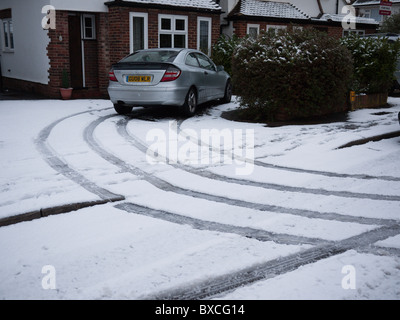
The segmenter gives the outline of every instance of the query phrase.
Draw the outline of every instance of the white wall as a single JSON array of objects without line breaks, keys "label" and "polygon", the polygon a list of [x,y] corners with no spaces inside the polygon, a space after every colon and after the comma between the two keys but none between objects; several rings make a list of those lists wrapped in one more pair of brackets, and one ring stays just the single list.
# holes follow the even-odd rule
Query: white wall
[{"label": "white wall", "polygon": [[47,31],[42,28],[41,22],[44,16],[41,12],[41,8],[49,2],[45,0],[0,0],[0,10],[11,8],[14,33],[14,52],[7,52],[3,50],[3,39],[1,39],[0,48],[2,75],[7,77],[26,80],[44,84],[48,84],[48,77],[49,61],[46,48],[49,42]]},{"label": "white wall", "polygon": [[[84,11],[89,12],[107,12],[108,8],[103,4],[108,0],[47,0],[48,4],[52,5],[58,10]],[[31,1],[33,0],[28,0]]]},{"label": "white wall", "polygon": [[0,57],[2,76],[44,84],[48,84],[50,62],[47,56],[47,46],[49,42],[48,31],[43,29],[41,24],[42,20],[45,16],[42,12],[42,7],[49,4],[54,6],[58,10],[76,10],[90,12],[104,12],[108,10],[104,4],[105,0],[0,0],[0,10],[12,8],[12,17],[14,32],[14,48],[13,52],[8,52],[3,50],[3,41],[1,31],[0,34]]}]

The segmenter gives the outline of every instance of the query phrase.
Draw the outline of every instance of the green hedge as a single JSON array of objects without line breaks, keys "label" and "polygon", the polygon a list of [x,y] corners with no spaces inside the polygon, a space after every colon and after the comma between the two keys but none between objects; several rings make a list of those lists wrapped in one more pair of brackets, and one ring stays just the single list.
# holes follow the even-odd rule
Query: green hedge
[{"label": "green hedge", "polygon": [[233,81],[236,93],[239,97],[241,106],[246,108],[247,112],[254,115],[255,120],[275,120],[281,117],[288,119],[304,118],[332,113],[345,110],[353,66],[351,53],[335,39],[323,33],[310,29],[292,32],[262,33],[257,40],[249,37],[244,39],[237,45],[232,58],[232,65]]},{"label": "green hedge", "polygon": [[232,75],[232,66],[231,64],[234,51],[241,41],[241,39],[235,35],[231,38],[223,34],[214,45],[212,48],[212,52],[211,57],[214,62],[218,65],[224,66],[225,71]]},{"label": "green hedge", "polygon": [[354,61],[354,73],[352,83],[352,90],[358,93],[365,93],[369,94],[376,93],[387,93],[392,86],[400,47],[399,41],[391,42],[387,39],[383,38],[368,37],[350,36],[341,39],[341,43],[349,49],[352,54]]}]

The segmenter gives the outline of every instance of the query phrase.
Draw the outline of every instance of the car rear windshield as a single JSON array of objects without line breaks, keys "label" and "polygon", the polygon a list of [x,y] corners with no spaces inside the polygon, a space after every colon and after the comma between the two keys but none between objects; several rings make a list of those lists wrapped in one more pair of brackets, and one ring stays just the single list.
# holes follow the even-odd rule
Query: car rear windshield
[{"label": "car rear windshield", "polygon": [[164,62],[173,62],[178,54],[179,54],[179,51],[160,50],[158,51],[139,51],[130,55],[119,62],[153,62],[157,63]]}]

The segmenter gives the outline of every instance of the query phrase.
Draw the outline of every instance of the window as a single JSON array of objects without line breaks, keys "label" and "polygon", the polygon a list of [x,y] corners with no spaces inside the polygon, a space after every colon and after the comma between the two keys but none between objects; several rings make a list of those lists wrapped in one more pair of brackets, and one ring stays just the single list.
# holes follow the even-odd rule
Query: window
[{"label": "window", "polygon": [[362,36],[365,35],[365,30],[352,30],[348,29],[350,30],[343,30],[343,36],[345,37],[353,34]]},{"label": "window", "polygon": [[173,62],[177,56],[179,52],[175,51],[171,51],[163,49],[160,50],[148,51],[135,52],[122,60],[120,61],[125,62],[162,62],[164,63]]},{"label": "window", "polygon": [[130,51],[132,53],[144,49],[148,49],[148,13],[134,13],[130,12]]},{"label": "window", "polygon": [[287,28],[287,26],[283,25],[268,25],[267,27],[267,31],[273,30],[271,31],[276,32],[279,30],[286,30]]},{"label": "window", "polygon": [[82,38],[87,40],[91,40],[96,39],[95,19],[95,16],[93,15],[84,14],[83,16],[82,14]]},{"label": "window", "polygon": [[187,48],[188,36],[187,37],[188,29],[188,18],[189,17],[185,16],[159,15],[159,48]]},{"label": "window", "polygon": [[2,22],[3,49],[6,51],[10,51],[14,50],[14,41],[13,28],[13,24],[12,19],[3,19]]},{"label": "window", "polygon": [[198,17],[198,26],[197,49],[208,55],[212,54],[211,53],[211,32],[212,18]]},{"label": "window", "polygon": [[216,71],[216,68],[213,62],[206,56],[202,54],[196,53],[195,55],[197,58],[201,68],[203,68],[212,71]]},{"label": "window", "polygon": [[247,27],[247,34],[251,37],[256,39],[259,34],[260,30],[260,25],[256,24],[248,24]]},{"label": "window", "polygon": [[362,13],[362,16],[366,18],[371,18],[371,10],[369,9],[364,9]]},{"label": "window", "polygon": [[199,63],[195,55],[195,53],[190,53],[187,57],[185,63],[187,65],[194,67],[200,67],[199,64]]}]

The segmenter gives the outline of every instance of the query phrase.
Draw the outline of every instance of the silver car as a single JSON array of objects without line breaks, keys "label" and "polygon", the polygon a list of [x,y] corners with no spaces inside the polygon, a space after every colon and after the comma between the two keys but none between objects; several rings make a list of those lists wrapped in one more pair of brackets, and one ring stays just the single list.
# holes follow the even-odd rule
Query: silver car
[{"label": "silver car", "polygon": [[191,116],[195,114],[198,105],[213,100],[220,100],[224,103],[231,102],[232,90],[231,78],[221,66],[217,67],[211,59],[200,51],[189,49],[149,49],[135,52],[113,65],[110,71],[108,92],[116,111],[120,114],[126,114],[132,111],[132,107],[165,106],[179,106],[186,116]]}]

